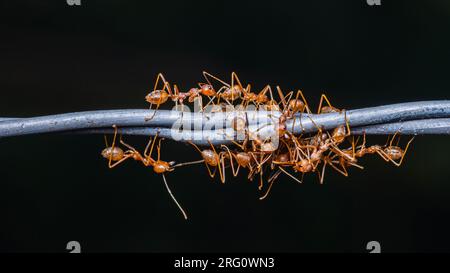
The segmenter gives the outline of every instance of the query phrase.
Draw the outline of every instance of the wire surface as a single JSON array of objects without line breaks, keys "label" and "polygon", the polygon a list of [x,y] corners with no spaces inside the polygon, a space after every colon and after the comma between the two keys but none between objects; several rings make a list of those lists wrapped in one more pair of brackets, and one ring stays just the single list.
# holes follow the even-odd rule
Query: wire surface
[{"label": "wire surface", "polygon": [[[154,135],[158,131],[160,136],[167,138],[173,138],[173,136],[188,137],[191,133],[196,143],[205,143],[208,138],[217,139],[217,143],[225,142],[226,135],[232,134],[229,124],[233,117],[240,113],[195,113],[164,110],[157,110],[152,120],[147,119],[153,115],[153,110],[132,109],[130,110],[111,110],[79,112],[28,118],[0,118],[0,137],[8,137],[33,134],[56,132],[98,133],[110,133],[113,125],[118,125],[122,134],[145,135]],[[352,129],[352,134],[362,134],[365,130],[366,134],[391,134],[398,130],[403,134],[450,134],[450,100],[441,100],[439,101],[426,101],[402,103],[344,111],[340,113],[316,114],[305,114],[287,122],[287,129],[294,133],[309,133],[318,131],[318,126],[326,130],[335,128],[348,122]],[[276,112],[254,111],[247,112],[249,127],[259,128],[275,123],[280,113]],[[193,130],[178,131],[171,129],[173,125],[182,123],[190,126]],[[214,124],[222,124],[224,129],[214,130]],[[266,130],[271,130],[269,125]]]}]

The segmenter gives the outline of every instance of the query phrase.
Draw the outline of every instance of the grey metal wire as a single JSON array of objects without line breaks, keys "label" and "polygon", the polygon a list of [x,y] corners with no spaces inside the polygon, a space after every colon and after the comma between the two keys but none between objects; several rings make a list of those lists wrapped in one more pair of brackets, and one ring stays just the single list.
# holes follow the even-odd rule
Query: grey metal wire
[{"label": "grey metal wire", "polygon": [[[400,133],[403,135],[450,135],[450,118],[439,118],[435,119],[414,120],[365,126],[355,127],[351,128],[351,135],[386,135]],[[172,139],[175,136],[187,139],[199,145],[209,145],[209,140],[213,145],[224,144],[230,144],[231,142],[226,136],[222,130],[190,131],[179,131],[168,128],[155,127],[127,127],[123,128],[119,128],[118,133],[122,135],[149,136],[153,136],[158,135],[159,137]],[[112,128],[103,128],[99,129],[89,129],[77,130],[70,133],[78,134],[111,134],[115,132]],[[227,132],[231,135],[232,131],[231,130]]]},{"label": "grey metal wire", "polygon": [[[150,120],[145,120],[153,115],[153,110],[107,110],[105,111],[94,111],[63,114],[29,118],[0,118],[0,137],[7,137],[32,134],[55,132],[82,132],[87,133],[110,132],[112,125],[117,125],[123,134],[146,135],[154,135],[157,131],[161,137],[171,138],[179,134],[194,134],[194,142],[204,143],[209,139],[216,139],[217,144],[225,140],[227,135],[233,134],[228,125],[225,130],[211,130],[209,126],[216,123],[227,125],[235,113],[196,113],[161,110],[156,111],[155,116]],[[340,113],[333,113],[316,115],[312,114],[304,114],[298,118],[288,121],[287,126],[289,130],[295,133],[309,133],[317,131],[319,126],[326,130],[345,124],[347,120],[355,135],[365,130],[367,134],[390,134],[400,129],[404,135],[410,132],[414,134],[425,134],[430,133],[449,134],[449,120],[441,118],[450,118],[450,100],[445,100],[402,103],[359,109],[344,111]],[[248,112],[250,126],[260,127],[271,124],[281,114],[261,111]],[[175,132],[172,128],[173,124],[180,122],[181,118],[196,130],[192,131]],[[200,124],[200,128],[195,128],[195,124]],[[419,121],[422,119],[431,119],[426,121]],[[265,130],[271,130],[269,125]],[[403,121],[413,120],[407,123]]]},{"label": "grey metal wire", "polygon": [[403,135],[450,135],[450,118],[437,118],[435,119],[413,120],[409,121],[390,123],[373,125],[357,127],[351,129],[351,133],[355,135],[360,135],[364,134],[373,135],[380,135],[393,134],[397,132],[401,133]]}]

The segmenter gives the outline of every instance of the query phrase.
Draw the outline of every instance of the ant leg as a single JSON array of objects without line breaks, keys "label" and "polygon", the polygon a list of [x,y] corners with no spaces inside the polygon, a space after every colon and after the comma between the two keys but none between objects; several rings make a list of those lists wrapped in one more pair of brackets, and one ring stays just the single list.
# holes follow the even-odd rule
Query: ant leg
[{"label": "ant leg", "polygon": [[259,198],[259,200],[263,200],[268,196],[271,189],[273,185],[276,180],[275,180],[270,183],[268,188],[265,194]]},{"label": "ant leg", "polygon": [[351,135],[351,130],[349,124],[349,122],[347,118],[346,111],[345,109],[341,110],[344,111],[344,118],[346,123],[346,127],[347,131],[345,137],[347,137]]},{"label": "ant leg", "polygon": [[[218,103],[214,104],[214,100],[215,98],[213,95],[210,99],[208,96],[209,100],[208,102],[204,107],[202,104],[202,110],[203,112],[205,108],[206,109],[212,102],[213,105],[219,105],[220,101],[220,93],[226,88],[228,87],[221,87],[217,92],[216,94],[217,98],[217,102]],[[229,105],[233,105],[231,103],[227,101]]]},{"label": "ant leg", "polygon": [[[151,142],[151,147],[149,153],[147,155],[147,160],[148,160],[152,162],[156,161],[155,160],[151,158],[154,148],[154,146],[156,142],[157,138],[157,133]],[[146,149],[146,151],[148,147],[147,145]],[[149,143],[150,145],[150,142]]]},{"label": "ant leg", "polygon": [[393,163],[397,166],[400,167],[404,158],[409,147],[411,143],[414,139],[416,137],[412,137],[408,142],[406,146],[402,156],[399,162],[400,163]]},{"label": "ant leg", "polygon": [[167,91],[168,92],[170,97],[174,96],[173,95],[172,90],[171,90],[169,82],[165,79],[162,73],[159,73],[156,80],[153,91],[156,91],[158,87],[158,84],[160,80],[163,82],[163,88],[160,90],[165,91]]},{"label": "ant leg", "polygon": [[[388,135],[385,145],[381,147],[387,147],[388,145],[389,142],[390,144],[390,139],[391,141],[390,136],[391,135]],[[395,137],[395,134],[394,135]]]},{"label": "ant leg", "polygon": [[393,144],[393,142],[395,138],[399,133],[398,129],[393,136],[389,144],[389,146],[392,146]]},{"label": "ant leg", "polygon": [[[272,106],[273,108],[273,102],[276,102],[273,97],[273,93],[272,89],[270,85],[268,85],[259,93],[263,95],[264,95],[268,92],[269,92],[270,104],[270,109],[271,113],[273,111]],[[259,109],[259,106],[257,106],[257,109]],[[268,108],[264,109],[267,110],[267,109]]]},{"label": "ant leg", "polygon": [[[251,85],[249,84],[246,85],[248,86],[244,89],[243,90],[243,94],[244,92],[243,96],[242,94],[240,95],[241,99],[241,103],[239,104],[241,108],[242,109],[246,109],[248,106],[250,102],[249,100],[245,100],[244,97],[245,99],[245,94],[247,94],[251,93]],[[257,108],[258,110],[258,107]]]},{"label": "ant leg", "polygon": [[320,180],[320,184],[323,184],[325,172],[326,164],[327,166],[327,161],[324,160],[323,166],[322,169],[322,174]]},{"label": "ant leg", "polygon": [[355,163],[349,162],[350,165],[358,168],[362,170],[364,169],[364,167],[360,165]]},{"label": "ant leg", "polygon": [[[213,178],[215,177],[215,174],[217,170],[217,168],[212,172],[207,162],[203,160],[204,163],[208,171],[210,177]],[[190,141],[187,142],[192,145],[200,154],[202,154],[202,150],[200,150],[198,146],[192,142]]]},{"label": "ant leg", "polygon": [[200,164],[198,163],[202,163],[205,161],[203,160],[197,160],[199,161],[194,161],[181,163],[174,165],[173,168],[184,166],[191,165]]},{"label": "ant leg", "polygon": [[183,209],[174,196],[171,191],[169,187],[164,174],[162,174],[163,180],[166,188],[173,201],[174,201],[180,210],[183,215],[186,221],[188,219],[187,215]]},{"label": "ant leg", "polygon": [[147,157],[148,155],[148,150],[150,147],[152,143],[156,138],[158,134],[157,133],[153,139],[151,136],[148,142],[144,151],[144,156]]},{"label": "ant leg", "polygon": [[387,162],[391,161],[390,160],[389,154],[388,156],[381,148],[376,148],[376,152],[381,158]]},{"label": "ant leg", "polygon": [[[114,135],[112,144],[111,149],[111,153],[109,157],[109,160],[108,165],[111,169],[112,157],[112,152],[114,149],[116,141],[117,133],[118,133],[118,129],[116,125],[111,126],[114,128]],[[106,141],[106,138],[105,139]]]},{"label": "ant leg", "polygon": [[300,90],[297,91],[296,100],[298,100],[298,96],[300,95],[305,105],[305,109],[307,110],[308,114],[312,114],[312,113],[309,106],[307,101],[302,91]]},{"label": "ant leg", "polygon": [[[161,104],[159,102],[157,105],[156,103],[156,107],[153,111],[153,114],[149,117],[147,117],[143,120],[147,121],[152,120],[156,114]],[[150,104],[150,107],[149,109],[150,111],[153,104]]]},{"label": "ant leg", "polygon": [[211,169],[207,163],[205,161],[205,166],[207,167],[207,171],[208,171],[210,177],[213,178],[214,178],[217,171],[217,166],[214,170],[214,172],[211,171]]},{"label": "ant leg", "polygon": [[108,136],[104,135],[105,147],[108,148],[109,146],[108,142],[107,137]]},{"label": "ant leg", "polygon": [[120,135],[119,142],[130,150],[138,154],[140,153],[133,147],[122,140],[122,135]]},{"label": "ant leg", "polygon": [[[226,145],[222,145],[220,146],[224,148],[228,151],[225,152],[228,153],[230,159],[230,163],[233,175],[235,178],[238,174],[239,170],[239,166],[240,166],[238,162],[238,164],[237,173],[235,170],[233,162],[233,156],[234,156],[236,155],[232,154],[228,147]],[[224,167],[223,165],[223,169],[225,169]]]},{"label": "ant leg", "polygon": [[363,142],[361,147],[364,148],[365,148],[366,142],[366,134],[364,131],[363,136]]},{"label": "ant leg", "polygon": [[277,87],[276,86],[277,90],[277,91],[280,98],[281,102],[283,106],[283,111],[287,109],[287,106],[288,102],[286,101],[286,97],[289,97],[288,101],[290,101],[291,98],[293,94],[293,91],[290,92],[286,95],[283,94],[280,87],[278,85]]},{"label": "ant leg", "polygon": [[160,155],[161,145],[162,138],[160,138],[157,146],[157,161],[161,160],[160,159]]},{"label": "ant leg", "polygon": [[284,169],[283,167],[279,166],[278,167],[280,171],[281,171],[287,175],[291,178],[295,180],[297,182],[301,184],[303,182],[297,178],[293,175]]},{"label": "ant leg", "polygon": [[331,167],[346,177],[348,177],[348,172],[344,165],[341,165],[342,169],[342,170],[335,166],[334,163],[333,164],[330,160],[329,164]]},{"label": "ant leg", "polygon": [[[216,94],[216,95],[218,99],[217,103],[221,102],[220,101],[220,94],[224,89],[229,88],[231,86],[222,80],[205,71],[203,71],[203,75],[206,80],[207,81],[209,85],[213,86],[210,80],[211,79],[212,79],[221,83],[222,85],[222,86]],[[214,99],[213,97],[212,101]],[[226,88],[223,88],[224,87]]]},{"label": "ant leg", "polygon": [[205,71],[204,71],[202,72],[205,79],[208,83],[208,84],[212,86],[212,84],[210,80],[211,79],[213,79],[219,82],[225,86],[229,87],[231,86],[222,80]]},{"label": "ant leg", "polygon": [[[302,109],[301,114],[302,115],[305,109],[307,110],[308,116],[312,113],[310,109],[307,101],[302,91],[300,90],[298,90],[296,96],[296,101],[298,100],[299,94],[301,97],[303,102],[304,102],[305,107],[306,108]],[[294,118],[294,120],[292,130],[295,126],[295,119],[296,119],[294,115],[295,115],[297,111],[294,111],[292,115]],[[302,117],[301,115],[300,117],[300,125],[303,132]]]},{"label": "ant leg", "polygon": [[129,154],[127,155],[126,155],[121,159],[120,160],[113,163],[114,164],[109,163],[108,166],[111,169],[115,167],[123,162],[132,156],[133,155]]},{"label": "ant leg", "polygon": [[[231,77],[231,88],[234,88],[234,85],[235,79],[237,83],[240,89],[240,90],[244,90],[244,89],[236,73],[234,72],[232,72]],[[234,95],[232,91],[232,101],[234,101]]]},{"label": "ant leg", "polygon": [[323,100],[325,100],[328,105],[331,109],[334,109],[335,107],[334,108],[325,94],[322,94],[321,96],[319,105],[318,110],[318,114],[321,114],[322,112],[322,108]]},{"label": "ant leg", "polygon": [[278,178],[278,177],[281,173],[281,170],[277,170],[273,175],[272,174],[270,178],[269,176],[268,183],[270,183],[274,181],[274,180]]},{"label": "ant leg", "polygon": [[[220,155],[219,157],[219,161],[216,169],[216,171],[218,167],[219,171],[219,175],[222,183],[225,183],[224,170],[222,170],[220,162]],[[213,151],[217,156],[219,154],[217,153],[215,148],[213,144],[212,146],[212,144],[208,139],[208,142],[210,145]]]},{"label": "ant leg", "polygon": [[[151,157],[151,156],[153,152],[154,146],[156,142],[157,138],[157,134],[152,138],[150,138],[148,143],[145,149],[144,153],[147,157]],[[150,151],[148,151],[148,150],[150,146]]]}]

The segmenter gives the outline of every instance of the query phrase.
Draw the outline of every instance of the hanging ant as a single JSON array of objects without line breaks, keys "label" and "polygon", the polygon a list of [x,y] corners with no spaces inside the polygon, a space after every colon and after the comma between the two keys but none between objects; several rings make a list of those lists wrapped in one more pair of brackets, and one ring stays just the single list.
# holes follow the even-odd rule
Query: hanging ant
[{"label": "hanging ant", "polygon": [[[214,178],[217,171],[218,169],[221,182],[225,184],[225,176],[222,163],[224,154],[222,153],[217,153],[212,143],[209,140],[208,142],[210,145],[211,149],[205,149],[201,150],[197,145],[190,141],[187,142],[192,145],[201,155],[203,159],[202,161],[197,161],[198,163],[203,162],[204,162],[207,168],[210,178]],[[210,167],[216,168],[212,172]]]},{"label": "hanging ant", "polygon": [[113,168],[130,158],[132,158],[138,161],[143,161],[145,160],[143,156],[133,148],[128,145],[123,141],[120,135],[120,143],[130,150],[125,151],[120,147],[116,145],[116,140],[118,129],[116,125],[113,125],[114,131],[114,135],[111,147],[110,145],[109,147],[106,135],[104,136],[106,148],[102,150],[101,155],[106,159],[108,159],[108,167]]},{"label": "hanging ant", "polygon": [[404,150],[398,146],[399,140],[400,142],[400,137],[398,137],[398,141],[396,145],[392,145],[395,138],[399,133],[399,131],[396,131],[389,143],[389,136],[387,142],[384,146],[374,145],[367,147],[365,146],[366,142],[365,133],[363,135],[363,142],[359,149],[354,153],[355,157],[361,157],[367,154],[372,154],[376,153],[383,159],[388,162],[394,163],[393,164],[398,167],[401,166],[402,162],[411,143],[415,139],[414,135],[408,142]]},{"label": "hanging ant", "polygon": [[[185,219],[187,219],[187,215],[172,193],[170,189],[166,180],[165,173],[173,171],[175,167],[181,166],[182,164],[175,165],[174,166],[175,162],[170,162],[164,161],[160,159],[160,155],[161,139],[159,141],[157,147],[157,158],[156,160],[152,158],[152,153],[157,139],[157,135],[152,139],[151,137],[146,147],[143,156],[133,147],[122,140],[122,137],[120,137],[120,143],[129,149],[125,153],[121,147],[115,146],[116,139],[118,131],[117,126],[114,125],[114,134],[112,146],[109,146],[107,142],[106,136],[105,135],[106,147],[102,152],[103,157],[109,160],[108,166],[111,168],[115,167],[129,158],[133,158],[134,160],[142,162],[144,166],[149,167],[149,166],[153,167],[153,171],[158,174],[162,175],[165,186],[169,194],[180,210],[183,215]],[[150,146],[150,152],[147,152]]]}]

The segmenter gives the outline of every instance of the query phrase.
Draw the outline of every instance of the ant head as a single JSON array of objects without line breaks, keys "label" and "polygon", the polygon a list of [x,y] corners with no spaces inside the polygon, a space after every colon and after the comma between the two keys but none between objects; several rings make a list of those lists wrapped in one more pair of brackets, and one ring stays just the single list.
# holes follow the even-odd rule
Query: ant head
[{"label": "ant head", "polygon": [[170,162],[167,162],[159,160],[160,161],[156,161],[153,165],[153,168],[154,172],[159,174],[164,173],[168,171],[171,171],[171,167]]}]

